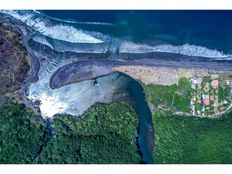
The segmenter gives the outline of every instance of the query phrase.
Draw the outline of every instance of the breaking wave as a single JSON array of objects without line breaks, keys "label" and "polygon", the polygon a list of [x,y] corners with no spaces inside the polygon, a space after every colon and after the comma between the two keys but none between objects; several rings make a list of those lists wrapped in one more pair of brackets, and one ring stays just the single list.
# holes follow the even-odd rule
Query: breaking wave
[{"label": "breaking wave", "polygon": [[97,38],[88,33],[76,28],[76,27],[62,23],[58,24],[54,24],[48,20],[50,19],[42,18],[37,14],[33,11],[18,11],[4,10],[0,12],[10,15],[15,18],[25,23],[29,26],[46,36],[56,39],[70,42],[79,43],[101,43],[104,41],[102,40]]},{"label": "breaking wave", "polygon": [[178,46],[170,45],[171,44],[166,44],[154,46],[152,46],[144,44],[136,44],[132,42],[123,42],[120,46],[119,50],[120,50],[121,53],[141,53],[156,52],[160,52],[175,53],[184,55],[189,56],[207,57],[211,58],[227,60],[231,60],[231,56],[229,55],[225,55],[224,53],[217,50],[208,49],[208,48],[202,46],[198,46],[194,45],[186,44]]},{"label": "breaking wave", "polygon": [[43,13],[36,10],[33,11],[38,14],[39,14],[51,19],[62,22],[70,23],[74,24],[78,24],[93,25],[100,25],[111,26],[115,26],[115,25],[111,23],[101,22],[83,22],[71,20],[66,20],[53,17],[47,15]]},{"label": "breaking wave", "polygon": [[[212,58],[216,60],[232,60],[232,55],[225,54],[221,51],[210,49],[203,46],[193,45],[189,44],[179,45],[164,44],[158,45],[154,45],[142,44],[131,42],[124,38],[115,38],[108,35],[105,35],[99,32],[91,32],[80,29],[69,23],[74,23],[78,24],[82,23],[77,21],[68,21],[51,17],[47,15],[37,11],[13,10],[4,10],[0,12],[10,15],[15,18],[23,22],[37,31],[43,35],[51,39],[55,39],[69,43],[74,43],[81,44],[85,43],[90,45],[84,46],[67,44],[71,49],[63,45],[63,47],[57,45],[44,38],[35,37],[34,40],[38,42],[60,51],[88,52],[99,53],[104,53],[108,51],[112,52],[125,53],[144,53],[155,52],[174,53],[188,56],[192,56]],[[82,22],[83,24],[102,25],[114,25],[109,23],[89,22]],[[104,47],[104,49],[100,49],[100,47]]]}]

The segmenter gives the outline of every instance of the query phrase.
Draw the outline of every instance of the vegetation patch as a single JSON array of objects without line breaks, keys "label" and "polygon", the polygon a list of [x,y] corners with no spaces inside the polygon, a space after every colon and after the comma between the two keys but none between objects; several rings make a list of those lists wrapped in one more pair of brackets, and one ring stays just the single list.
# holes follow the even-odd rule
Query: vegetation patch
[{"label": "vegetation patch", "polygon": [[99,104],[90,108],[81,118],[69,116],[56,116],[52,122],[52,125],[55,129],[55,133],[54,137],[51,137],[51,131],[45,124],[41,117],[33,114],[32,111],[26,109],[23,105],[13,104],[6,106],[0,108],[0,163],[11,164],[41,163],[48,164],[74,164],[78,163],[83,164],[125,164],[127,163],[132,164],[141,162],[140,156],[138,152],[136,142],[138,122],[138,118],[132,107],[125,103],[115,103],[111,104]]},{"label": "vegetation patch", "polygon": [[232,112],[218,119],[213,119],[190,117],[182,116],[168,115],[161,113],[154,113],[153,116],[153,120],[155,131],[155,136],[154,151],[153,155],[156,162],[160,164],[231,164],[232,162]]},{"label": "vegetation patch", "polygon": [[56,130],[56,134],[50,144],[48,144],[40,156],[42,163],[54,163],[58,164],[67,163],[78,163],[105,164],[114,163],[112,164],[140,163],[140,157],[137,150],[136,141],[138,122],[138,118],[132,107],[125,103],[114,103],[107,105],[99,104],[89,109],[81,118],[68,116],[56,116],[53,121],[53,126]]},{"label": "vegetation patch", "polygon": [[36,158],[40,151],[43,144],[47,142],[50,136],[50,131],[44,123],[41,117],[36,115],[30,110],[25,109],[23,105],[16,104],[12,104],[8,106],[2,106],[0,109],[0,164],[17,164],[36,163]]},{"label": "vegetation patch", "polygon": [[191,85],[188,79],[186,78],[181,78],[178,84],[179,85],[175,84],[168,86],[161,85],[151,84],[144,86],[145,92],[149,103],[152,108],[156,108],[159,106],[164,106],[161,108],[166,108],[169,110],[176,110],[186,112],[190,111],[190,107],[191,93],[192,92]]},{"label": "vegetation patch", "polygon": [[0,65],[0,95],[4,95],[7,93],[11,93],[17,91],[25,78],[26,78],[26,75],[29,70],[27,51],[26,50],[23,46],[21,42],[21,38],[20,34],[11,27],[0,23],[0,60],[1,58]]}]

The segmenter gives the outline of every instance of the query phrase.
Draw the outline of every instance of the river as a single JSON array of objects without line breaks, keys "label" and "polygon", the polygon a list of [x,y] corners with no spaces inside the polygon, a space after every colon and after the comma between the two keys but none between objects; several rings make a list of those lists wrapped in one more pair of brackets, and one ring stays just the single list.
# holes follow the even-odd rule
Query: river
[{"label": "river", "polygon": [[147,103],[143,89],[141,85],[135,80],[127,76],[126,77],[126,89],[128,92],[131,98],[134,103],[133,105],[135,110],[136,111],[139,118],[138,136],[139,150],[141,151],[142,155],[142,161],[145,163],[150,163],[148,164],[154,163],[154,159],[152,157],[153,153],[154,131],[152,120],[152,115]]}]

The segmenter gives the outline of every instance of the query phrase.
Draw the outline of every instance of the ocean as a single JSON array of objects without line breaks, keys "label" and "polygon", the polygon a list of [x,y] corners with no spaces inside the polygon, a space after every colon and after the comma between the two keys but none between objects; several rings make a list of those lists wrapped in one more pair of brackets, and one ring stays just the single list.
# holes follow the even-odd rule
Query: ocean
[{"label": "ocean", "polygon": [[86,30],[93,31],[98,31],[115,37],[126,38],[136,43],[144,43],[153,45],[166,44],[170,44],[176,46],[186,44],[201,46],[214,50],[220,51],[224,54],[232,54],[232,24],[230,21],[232,17],[232,11],[208,10],[155,10],[151,11],[137,10],[124,10],[126,11],[118,10],[95,10],[91,11],[87,10],[45,10],[40,12],[48,16],[66,21],[81,22],[77,25]]}]

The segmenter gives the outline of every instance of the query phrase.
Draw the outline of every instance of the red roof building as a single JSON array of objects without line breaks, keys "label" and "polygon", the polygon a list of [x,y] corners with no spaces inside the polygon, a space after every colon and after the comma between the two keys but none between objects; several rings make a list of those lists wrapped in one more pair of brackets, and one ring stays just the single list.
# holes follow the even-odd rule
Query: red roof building
[{"label": "red roof building", "polygon": [[209,95],[206,95],[205,99],[204,100],[204,104],[207,106],[211,105],[210,104],[210,99]]},{"label": "red roof building", "polygon": [[211,84],[214,89],[218,89],[219,83],[219,81],[217,80],[213,80]]}]

